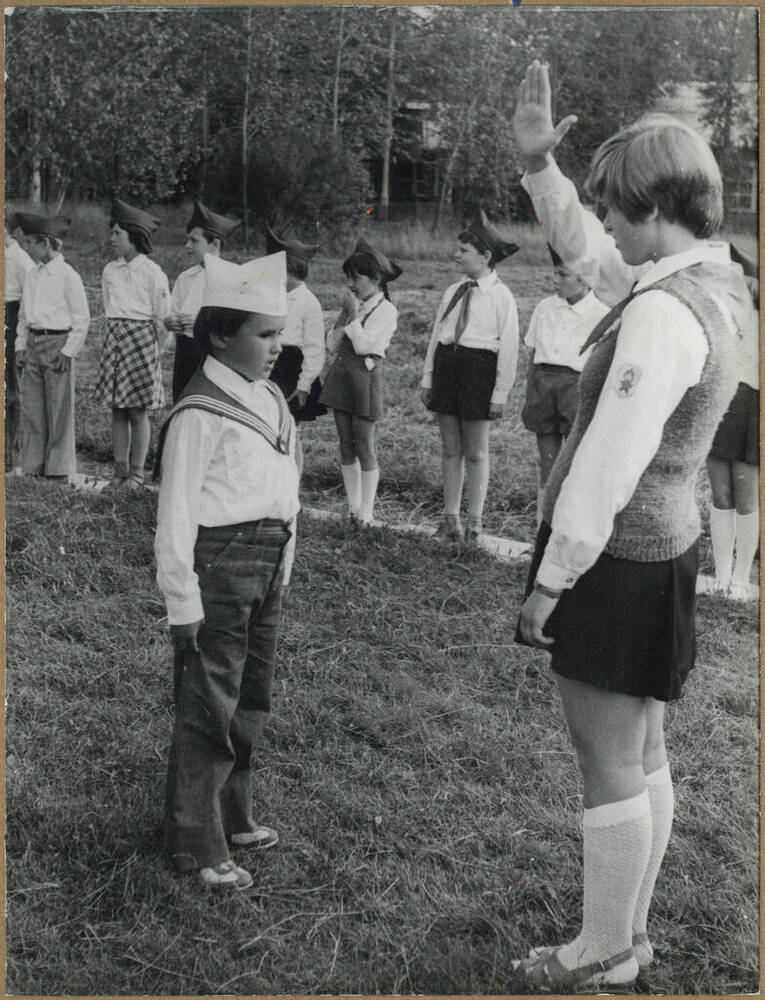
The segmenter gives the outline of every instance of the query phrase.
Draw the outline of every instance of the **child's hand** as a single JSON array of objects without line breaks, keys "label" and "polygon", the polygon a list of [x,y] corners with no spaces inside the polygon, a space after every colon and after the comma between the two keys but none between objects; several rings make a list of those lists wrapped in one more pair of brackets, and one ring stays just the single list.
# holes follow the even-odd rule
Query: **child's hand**
[{"label": "child's hand", "polygon": [[199,648],[197,638],[199,629],[205,619],[200,620],[192,623],[169,626],[173,643],[176,648],[186,651],[198,652]]},{"label": "child's hand", "polygon": [[420,388],[420,396],[423,403],[426,407],[429,407],[432,399],[432,388]]},{"label": "child's hand", "polygon": [[534,60],[528,69],[519,89],[513,125],[517,146],[530,171],[535,172],[544,168],[547,164],[549,155],[560,142],[569,129],[577,120],[576,116],[568,116],[553,128],[551,104],[551,95],[548,70],[546,65]]},{"label": "child's hand", "polygon": [[70,369],[71,359],[67,356],[60,352],[56,358],[51,363],[51,370],[57,373],[64,373]]},{"label": "child's hand", "polygon": [[167,329],[174,333],[180,333],[183,328],[183,324],[178,316],[171,314],[166,317],[163,322]]},{"label": "child's hand", "polygon": [[504,414],[504,405],[502,404],[490,403],[489,412],[489,420],[497,420],[502,418]]},{"label": "child's hand", "polygon": [[355,320],[358,316],[359,306],[358,301],[351,291],[347,289],[342,302],[342,310],[348,320],[351,321]]},{"label": "child's hand", "polygon": [[557,605],[559,599],[549,597],[534,589],[522,606],[519,623],[521,635],[527,643],[540,648],[546,648],[553,645],[553,639],[543,635],[543,630],[550,616]]},{"label": "child's hand", "polygon": [[288,402],[295,399],[299,408],[302,409],[306,403],[309,395],[307,391],[295,389],[287,399]]}]

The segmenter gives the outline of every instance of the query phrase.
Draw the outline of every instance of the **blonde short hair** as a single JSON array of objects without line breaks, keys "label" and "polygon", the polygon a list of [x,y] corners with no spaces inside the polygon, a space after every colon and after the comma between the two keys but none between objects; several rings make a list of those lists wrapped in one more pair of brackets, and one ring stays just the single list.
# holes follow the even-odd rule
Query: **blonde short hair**
[{"label": "blonde short hair", "polygon": [[683,225],[697,238],[708,238],[721,227],[723,215],[722,182],[719,167],[707,142],[694,128],[669,114],[651,113],[624,128],[601,144],[594,156],[586,182],[587,188],[594,200],[619,209],[631,222],[642,222],[654,208],[668,221]]}]

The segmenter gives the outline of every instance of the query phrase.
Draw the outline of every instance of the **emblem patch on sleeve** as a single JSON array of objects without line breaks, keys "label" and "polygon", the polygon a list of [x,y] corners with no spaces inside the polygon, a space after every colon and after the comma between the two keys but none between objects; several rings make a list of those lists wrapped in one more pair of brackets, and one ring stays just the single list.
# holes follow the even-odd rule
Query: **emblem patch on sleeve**
[{"label": "emblem patch on sleeve", "polygon": [[621,398],[626,398],[634,394],[636,388],[642,374],[641,369],[637,366],[633,364],[623,364],[617,372],[614,385],[617,396]]}]

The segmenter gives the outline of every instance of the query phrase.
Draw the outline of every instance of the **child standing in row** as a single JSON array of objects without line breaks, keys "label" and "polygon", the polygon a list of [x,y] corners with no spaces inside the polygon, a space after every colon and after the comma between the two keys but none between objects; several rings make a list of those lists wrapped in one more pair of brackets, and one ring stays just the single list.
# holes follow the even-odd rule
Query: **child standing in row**
[{"label": "child standing in row", "polygon": [[589,334],[608,311],[608,307],[598,300],[587,284],[565,265],[553,248],[548,246],[554,269],[556,294],[539,301],[533,313],[523,342],[531,350],[525,403],[521,416],[525,428],[536,434],[539,457],[539,486],[537,502],[537,528],[541,523],[542,494],[552,466],[573,423],[577,405],[577,388],[579,376],[591,351],[580,352]]},{"label": "child standing in row", "polygon": [[294,522],[299,507],[294,422],[280,390],[267,379],[280,352],[279,333],[286,319],[286,272],[283,252],[238,266],[209,256],[205,259],[206,287],[193,333],[203,361],[160,433],[157,463],[162,475],[155,546],[159,585],[165,597],[176,654],[176,715],[169,763],[165,815],[165,846],[175,868],[182,872],[198,871],[204,884],[214,888],[246,888],[253,884],[251,874],[231,860],[228,844],[261,850],[277,843],[278,834],[253,820],[251,757],[270,706],[277,636],[281,615],[282,585],[288,581],[294,543]]},{"label": "child standing in row", "polygon": [[102,279],[104,310],[107,321],[107,331],[100,358],[95,397],[111,405],[114,458],[113,487],[125,485],[132,489],[141,489],[144,481],[144,467],[149,448],[151,434],[148,411],[164,406],[164,392],[160,362],[160,338],[164,339],[164,321],[169,308],[169,290],[167,278],[159,266],[146,255],[152,252],[150,236],[160,224],[156,217],[116,199],[112,209],[110,242],[119,256],[104,268]]},{"label": "child standing in row", "polygon": [[21,386],[21,406],[22,466],[24,473],[45,476],[52,479],[65,480],[76,472],[75,419],[75,359],[81,350],[89,329],[90,314],[82,279],[62,256],[62,237],[71,222],[68,218],[40,216],[26,213],[17,213],[17,222],[27,238],[27,247],[35,266],[25,274],[20,307],[15,348],[17,364],[22,371]]},{"label": "child standing in row", "polygon": [[318,244],[308,245],[295,240],[286,241],[267,229],[266,234],[266,246],[268,255],[282,251],[286,252],[287,283],[287,320],[281,335],[282,350],[270,377],[281,388],[297,422],[312,421],[327,410],[317,402],[322,387],[319,378],[325,362],[325,344],[323,314],[320,303],[305,283],[308,273],[309,262],[319,248]]},{"label": "child standing in row", "polygon": [[478,217],[458,235],[454,259],[467,280],[450,286],[441,300],[427,351],[421,385],[423,403],[438,416],[442,445],[442,472],[444,496],[444,516],[438,534],[457,542],[465,537],[460,518],[463,484],[467,487],[468,511],[467,541],[476,545],[482,531],[482,515],[489,482],[489,421],[500,418],[516,373],[518,350],[518,319],[514,297],[493,271],[496,264],[519,250],[516,245],[506,242],[490,224],[483,210]]},{"label": "child standing in row", "polygon": [[366,525],[372,524],[379,474],[375,443],[376,423],[384,414],[383,381],[383,358],[397,327],[398,312],[389,297],[387,285],[402,274],[401,268],[360,238],[353,253],[342,264],[350,286],[343,300],[340,312],[330,332],[330,352],[336,354],[326,378],[320,402],[333,410],[340,444],[342,473],[351,520]]},{"label": "child standing in row", "polygon": [[172,390],[173,404],[177,401],[186,385],[200,364],[200,357],[193,338],[194,323],[200,308],[205,285],[204,259],[206,255],[219,257],[229,233],[240,224],[240,220],[227,218],[209,211],[200,201],[195,200],[191,218],[186,228],[188,237],[184,247],[195,263],[179,275],[173,286],[170,303],[170,311],[164,322],[166,328],[175,334],[175,347]]},{"label": "child standing in row", "polygon": [[17,365],[15,355],[15,345],[21,296],[26,272],[35,267],[34,262],[13,237],[13,233],[18,227],[16,214],[6,214],[5,225],[5,283],[4,287],[5,311],[5,470],[15,468],[20,449],[19,430],[19,386]]}]

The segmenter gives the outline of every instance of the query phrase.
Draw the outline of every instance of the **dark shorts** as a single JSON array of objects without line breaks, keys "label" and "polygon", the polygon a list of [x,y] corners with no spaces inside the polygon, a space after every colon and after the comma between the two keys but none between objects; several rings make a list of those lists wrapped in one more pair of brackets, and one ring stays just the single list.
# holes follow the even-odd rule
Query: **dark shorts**
[{"label": "dark shorts", "polygon": [[175,351],[173,369],[172,389],[173,403],[176,403],[192,376],[199,367],[203,360],[202,353],[193,338],[182,334],[175,334]]},{"label": "dark shorts", "polygon": [[522,421],[527,430],[539,435],[556,435],[567,436],[573,423],[577,406],[577,387],[579,379],[579,373],[567,367],[548,364],[533,364],[530,369],[528,377],[525,402],[521,415]]},{"label": "dark shorts", "polygon": [[[698,541],[675,559],[656,562],[639,562],[602,554],[591,569],[581,576],[573,588],[564,592],[546,626],[545,633],[553,638],[551,668],[559,675],[603,689],[634,696],[652,697],[664,702],[679,699],[685,681],[695,662],[695,589],[698,566]],[[550,527],[544,521],[539,530],[528,578],[525,596],[530,593],[550,535]],[[515,640],[524,644],[517,630]]]},{"label": "dark shorts", "polygon": [[457,416],[465,419],[488,420],[490,404],[496,381],[497,354],[492,351],[438,343],[435,351],[431,397],[428,409],[439,414]]},{"label": "dark shorts", "polygon": [[759,391],[744,383],[739,383],[737,391],[716,432],[710,453],[713,457],[730,461],[741,461],[751,465],[759,465]]},{"label": "dark shorts", "polygon": [[296,397],[289,399],[296,390],[303,363],[303,352],[301,348],[295,345],[286,345],[282,349],[271,373],[270,380],[279,386],[288,402],[290,410],[297,422],[314,421],[316,417],[327,413],[327,408],[318,402],[322,387],[318,378],[314,380],[308,398],[304,407],[300,408]]}]

